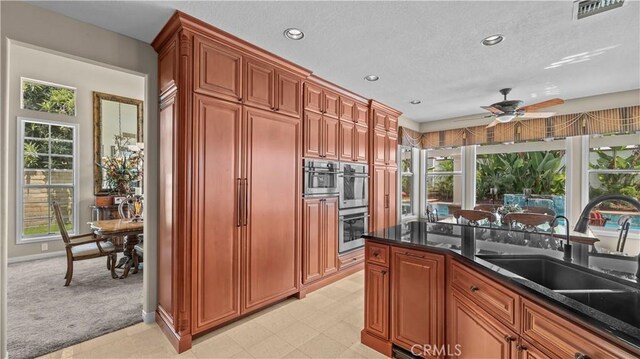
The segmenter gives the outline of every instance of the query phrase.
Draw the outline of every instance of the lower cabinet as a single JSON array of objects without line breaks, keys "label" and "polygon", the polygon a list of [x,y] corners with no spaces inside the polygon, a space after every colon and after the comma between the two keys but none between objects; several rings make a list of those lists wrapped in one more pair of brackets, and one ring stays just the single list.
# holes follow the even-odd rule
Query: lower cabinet
[{"label": "lower cabinet", "polygon": [[[518,355],[517,359],[552,359],[534,346],[525,340],[521,338],[520,343],[517,347]],[[582,358],[585,359],[587,358]]]},{"label": "lower cabinet", "polygon": [[365,302],[365,328],[369,333],[377,336],[382,339],[389,340],[389,277],[388,268],[378,265],[367,263],[365,265],[365,285],[366,289]]},{"label": "lower cabinet", "polygon": [[[442,348],[444,344],[444,336],[445,276],[445,259],[443,255],[392,247],[391,252],[391,334],[393,343],[415,353],[420,352],[425,357],[442,357],[445,352],[425,350],[429,348]],[[416,350],[416,347],[425,349]]]},{"label": "lower cabinet", "polygon": [[496,320],[456,289],[451,289],[449,297],[447,319],[446,323],[448,347],[450,353],[459,353],[459,358],[498,358],[511,359],[517,357],[518,349],[518,336],[505,326]]},{"label": "lower cabinet", "polygon": [[303,261],[302,266],[303,270],[302,281],[304,285],[322,278],[338,271],[338,197],[324,198],[305,199],[303,207]]}]

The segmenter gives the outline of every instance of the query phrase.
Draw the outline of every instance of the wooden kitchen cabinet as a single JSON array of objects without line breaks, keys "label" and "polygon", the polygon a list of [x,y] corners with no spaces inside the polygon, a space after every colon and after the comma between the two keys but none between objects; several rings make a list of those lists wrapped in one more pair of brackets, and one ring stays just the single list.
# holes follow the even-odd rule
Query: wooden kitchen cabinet
[{"label": "wooden kitchen cabinet", "polygon": [[323,158],[331,160],[339,160],[339,141],[340,121],[336,118],[334,118],[323,115],[323,121],[324,129],[321,143],[324,145]]},{"label": "wooden kitchen cabinet", "polygon": [[342,161],[354,161],[355,130],[355,123],[348,121],[342,121],[341,119],[340,124],[339,149],[340,147],[339,159]]},{"label": "wooden kitchen cabinet", "polygon": [[378,109],[374,108],[373,111],[373,117],[372,115],[373,123],[372,125],[374,129],[389,132],[396,132],[397,134],[398,128],[398,116],[388,113],[383,110]]},{"label": "wooden kitchen cabinet", "polygon": [[448,345],[451,352],[460,351],[459,358],[490,358],[513,359],[518,358],[518,335],[491,316],[457,290],[453,288],[450,292],[446,325]]},{"label": "wooden kitchen cabinet", "polygon": [[440,347],[444,345],[444,340],[445,299],[444,295],[445,291],[445,259],[443,255],[395,247],[391,247],[391,335],[393,343],[402,347],[407,350],[411,350],[414,345]]},{"label": "wooden kitchen cabinet", "polygon": [[275,109],[275,97],[274,93],[275,87],[275,67],[258,60],[250,58],[246,58],[245,63],[245,69],[246,82],[244,98],[244,103],[247,105],[253,106],[270,110]]},{"label": "wooden kitchen cabinet", "polygon": [[304,209],[303,214],[303,265],[302,280],[303,284],[308,284],[338,271],[338,198],[333,196],[332,198],[323,198],[305,199],[303,205]]},{"label": "wooden kitchen cabinet", "polygon": [[368,162],[369,145],[369,141],[368,128],[365,126],[360,126],[358,122],[354,128],[354,141],[353,158],[354,162]]},{"label": "wooden kitchen cabinet", "polygon": [[360,125],[367,126],[368,126],[369,114],[369,109],[367,105],[362,103],[356,102],[355,106],[354,117],[354,122],[355,122]]},{"label": "wooden kitchen cabinet", "polygon": [[276,95],[275,106],[275,111],[276,111],[282,114],[293,116],[299,118],[302,113],[301,97],[302,79],[298,76],[280,70],[276,70],[275,95]]},{"label": "wooden kitchen cabinet", "polygon": [[373,138],[373,161],[375,165],[395,166],[397,161],[396,161],[398,141],[396,133],[381,131],[375,128]]},{"label": "wooden kitchen cabinet", "polygon": [[323,92],[323,98],[324,102],[323,111],[324,115],[332,117],[338,119],[340,112],[340,98],[338,94],[334,92],[325,89]]},{"label": "wooden kitchen cabinet", "polygon": [[340,120],[351,122],[355,122],[356,108],[356,101],[345,96],[340,96]]},{"label": "wooden kitchen cabinet", "polygon": [[242,102],[243,90],[242,92],[243,76],[243,56],[229,47],[203,37],[195,37],[194,42],[194,91],[204,94],[235,102]]},{"label": "wooden kitchen cabinet", "polygon": [[304,111],[304,156],[308,158],[324,158],[334,160],[339,160],[339,144],[340,120],[329,117],[310,111]]},{"label": "wooden kitchen cabinet", "polygon": [[387,132],[385,139],[385,162],[387,166],[396,166],[396,161],[398,142],[397,133]]},{"label": "wooden kitchen cabinet", "polygon": [[373,166],[371,181],[372,185],[371,200],[371,208],[372,212],[371,219],[371,231],[378,231],[396,225],[398,216],[397,209],[397,169],[393,167],[379,166]]},{"label": "wooden kitchen cabinet", "polygon": [[398,190],[397,167],[387,167],[385,174],[385,184],[387,195],[387,204],[386,202],[387,212],[385,228],[391,227],[397,225],[399,215],[398,210],[397,204],[398,198]]},{"label": "wooden kitchen cabinet", "polygon": [[517,347],[517,354],[518,352],[517,359],[552,359],[550,357],[528,342],[520,337],[520,343]]},{"label": "wooden kitchen cabinet", "polygon": [[384,340],[389,340],[389,272],[388,268],[380,265],[372,264],[367,262],[365,265],[365,286],[366,290],[365,299],[365,329],[369,334],[374,335]]},{"label": "wooden kitchen cabinet", "polygon": [[305,86],[304,95],[304,102],[306,110],[317,112],[333,118],[338,119],[340,111],[340,96],[336,93],[320,86],[306,81]]}]

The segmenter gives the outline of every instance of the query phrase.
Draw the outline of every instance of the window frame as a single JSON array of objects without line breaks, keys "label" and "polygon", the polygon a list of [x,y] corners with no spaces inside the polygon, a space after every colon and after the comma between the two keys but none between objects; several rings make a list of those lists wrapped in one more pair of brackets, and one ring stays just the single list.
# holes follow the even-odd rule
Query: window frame
[{"label": "window frame", "polygon": [[[420,194],[420,184],[417,180],[421,179],[422,169],[420,158],[421,154],[419,153],[422,151],[415,147],[398,145],[398,150],[398,195],[398,210],[401,222],[408,222],[418,220],[421,216],[421,206],[419,202]],[[402,180],[403,176],[402,167],[402,153],[403,149],[410,149],[411,151],[412,182],[411,205],[412,212],[403,216],[402,209]],[[416,174],[417,170],[419,171],[417,177]]]},{"label": "window frame", "polygon": [[[424,149],[420,150],[420,198],[419,202],[420,206],[420,218],[429,219],[427,211],[428,207],[427,200],[427,178],[430,176],[447,175],[451,175],[455,178],[457,175],[460,179],[461,191],[461,206],[464,206],[465,200],[466,202],[467,192],[465,186],[466,173],[465,168],[466,159],[465,146],[458,147],[433,149]],[[428,173],[428,168],[427,161],[429,152],[451,151],[455,150],[459,151],[460,159],[460,170],[456,170],[445,172],[432,172]]]},{"label": "window frame", "polygon": [[[60,240],[62,236],[58,233],[46,235],[23,236],[23,230],[22,226],[23,222],[24,190],[26,188],[24,184],[24,155],[25,127],[26,123],[36,123],[69,127],[73,129],[73,155],[71,156],[73,160],[73,185],[59,185],[58,187],[73,187],[73,231],[69,231],[69,235],[75,235],[78,229],[79,219],[78,206],[79,208],[79,167],[77,162],[79,157],[79,124],[73,123],[40,119],[18,116],[17,119],[17,130],[18,134],[16,168],[16,244],[24,244]],[[54,185],[49,184],[43,187],[48,188],[57,187]]]},{"label": "window frame", "polygon": [[[77,99],[78,95],[77,88],[72,86],[64,85],[56,83],[40,80],[35,79],[27,77],[20,77],[20,110],[39,112],[53,115],[57,115],[73,117],[77,117]],[[25,81],[44,85],[72,90],[74,93],[74,111],[73,115],[65,114],[54,112],[40,111],[32,109],[28,109],[24,107],[24,97],[23,90]]]}]

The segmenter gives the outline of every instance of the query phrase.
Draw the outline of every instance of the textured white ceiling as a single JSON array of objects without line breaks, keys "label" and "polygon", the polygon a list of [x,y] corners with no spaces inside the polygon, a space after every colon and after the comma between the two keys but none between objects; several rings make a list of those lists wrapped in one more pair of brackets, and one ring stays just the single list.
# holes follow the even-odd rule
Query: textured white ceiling
[{"label": "textured white ceiling", "polygon": [[[627,0],[623,7],[577,21],[573,19],[573,1],[500,1],[496,2],[446,1],[434,2],[230,2],[196,1],[171,2],[53,1],[31,3],[146,42],[151,42],[176,8],[312,70],[315,74],[369,98],[374,98],[400,110],[410,119],[421,122],[481,113],[479,107],[502,100],[498,88],[514,87],[510,98],[523,100],[528,104],[555,97],[569,99],[640,88],[640,2]],[[306,33],[302,41],[286,40],[281,32],[288,27],[298,27]],[[497,46],[483,47],[479,41],[495,32],[505,35],[505,41]],[[362,79],[367,74],[379,75],[380,81],[368,82]],[[408,104],[413,99],[422,100],[420,105]],[[559,61],[561,66],[549,66]]]}]

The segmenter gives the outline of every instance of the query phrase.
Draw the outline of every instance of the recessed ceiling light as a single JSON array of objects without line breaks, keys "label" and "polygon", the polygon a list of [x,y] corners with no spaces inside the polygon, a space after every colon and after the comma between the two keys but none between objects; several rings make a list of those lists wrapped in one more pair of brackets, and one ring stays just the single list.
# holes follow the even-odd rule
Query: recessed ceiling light
[{"label": "recessed ceiling light", "polygon": [[380,78],[378,76],[374,75],[368,75],[364,77],[365,80],[370,81],[376,81]]},{"label": "recessed ceiling light", "polygon": [[300,30],[296,28],[289,28],[284,31],[284,36],[292,40],[299,40],[303,38],[304,37],[304,33]]},{"label": "recessed ceiling light", "polygon": [[422,103],[421,102],[420,100],[413,100],[409,102],[412,104],[415,105]]},{"label": "recessed ceiling light", "polygon": [[503,41],[504,40],[504,36],[499,34],[495,34],[497,35],[492,35],[487,37],[482,40],[482,44],[486,46],[492,46],[497,44]]}]

